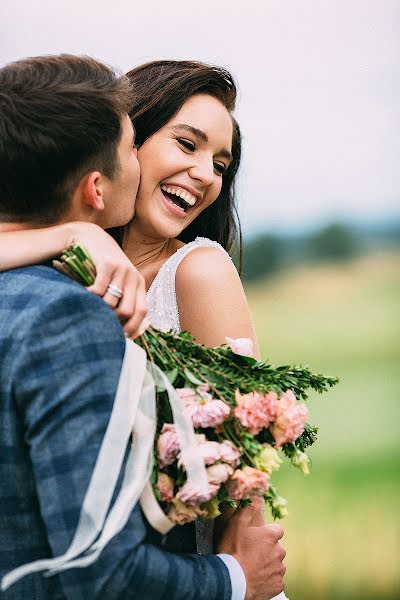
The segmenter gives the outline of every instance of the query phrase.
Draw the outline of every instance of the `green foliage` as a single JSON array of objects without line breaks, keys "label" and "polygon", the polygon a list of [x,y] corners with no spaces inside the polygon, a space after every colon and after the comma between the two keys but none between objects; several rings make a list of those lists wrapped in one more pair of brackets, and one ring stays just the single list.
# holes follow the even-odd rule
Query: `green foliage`
[{"label": "green foliage", "polygon": [[310,236],[306,243],[306,247],[307,255],[311,258],[326,259],[331,261],[346,260],[353,257],[358,252],[359,244],[354,231],[347,226],[341,223],[333,223],[314,234]]},{"label": "green foliage", "polygon": [[[308,262],[323,261],[345,261],[377,244],[381,246],[388,243],[386,238],[381,231],[378,239],[366,230],[358,229],[339,222],[330,224],[316,231],[294,235],[262,233],[245,241],[243,253],[243,279],[247,282],[258,280],[270,276],[296,264]],[[392,234],[394,244],[394,232],[398,233],[398,228],[387,232]]]},{"label": "green foliage", "polygon": [[308,399],[313,421],[321,428],[318,444],[311,448],[312,477],[308,479],[285,464],[274,475],[274,483],[290,501],[289,514],[284,523],[284,544],[287,550],[286,595],[297,600],[381,600],[400,598],[400,572],[398,568],[398,548],[400,536],[400,521],[398,517],[398,499],[400,491],[399,418],[400,362],[400,321],[398,317],[400,298],[400,253],[379,252],[344,264],[304,265],[246,289],[263,353],[267,352],[274,362],[305,360],[320,370],[340,373],[341,383],[322,401],[311,392]]},{"label": "green foliage", "polygon": [[276,271],[281,264],[284,251],[284,240],[276,236],[269,234],[263,234],[258,236],[244,245],[243,260],[243,276],[245,280],[251,280],[271,274]]},{"label": "green foliage", "polygon": [[[298,400],[307,400],[309,389],[321,393],[338,383],[337,378],[313,373],[307,366],[285,365],[275,367],[268,363],[234,353],[229,346],[209,348],[195,342],[194,338],[186,331],[178,334],[161,332],[150,327],[136,341],[146,352],[149,360],[161,368],[175,388],[207,385],[214,398],[219,398],[234,409],[236,405],[235,392],[248,393],[255,391],[262,393],[273,391],[280,394],[291,388]],[[223,436],[242,449],[244,464],[254,465],[253,459],[261,450],[263,441],[275,444],[271,434],[267,429],[262,432],[259,439],[244,430],[239,421],[232,416],[223,424]],[[59,261],[54,261],[54,266],[68,275],[73,272],[75,279],[86,285],[93,284],[95,276],[95,268],[88,254],[76,245],[64,251]],[[159,432],[163,423],[169,423],[173,421],[165,386],[157,385],[157,419]],[[307,425],[302,435],[296,441],[297,448],[303,450],[316,441],[317,428]],[[282,501],[272,487],[271,492],[264,497],[271,507],[274,518],[284,516]],[[168,467],[168,472],[178,485],[185,476],[182,470],[176,464]],[[295,450],[293,446],[288,444],[283,447],[283,452],[289,459]],[[216,436],[213,431],[209,439]]]}]

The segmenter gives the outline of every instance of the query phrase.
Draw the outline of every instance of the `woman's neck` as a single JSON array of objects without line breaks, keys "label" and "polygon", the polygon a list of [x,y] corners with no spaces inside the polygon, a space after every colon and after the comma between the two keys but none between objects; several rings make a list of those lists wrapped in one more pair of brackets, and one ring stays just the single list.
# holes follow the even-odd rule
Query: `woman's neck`
[{"label": "woman's neck", "polygon": [[123,250],[128,257],[145,279],[146,285],[146,289],[148,289],[162,265],[183,244],[177,240],[173,239],[158,239],[149,237],[137,230],[133,224],[129,224],[124,232],[123,245]]}]

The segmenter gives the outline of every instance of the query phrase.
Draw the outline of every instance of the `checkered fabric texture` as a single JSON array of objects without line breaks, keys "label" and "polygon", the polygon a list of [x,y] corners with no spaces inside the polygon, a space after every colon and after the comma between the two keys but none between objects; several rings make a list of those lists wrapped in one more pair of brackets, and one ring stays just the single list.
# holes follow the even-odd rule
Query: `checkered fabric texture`
[{"label": "checkered fabric texture", "polygon": [[[31,266],[0,274],[0,576],[26,562],[63,554],[69,546],[77,525],[80,509],[111,412],[125,349],[123,332],[113,312],[102,300],[48,266]],[[231,600],[231,585],[227,568],[217,556],[173,553],[161,545],[161,537],[149,527],[137,506],[124,529],[111,541],[95,564],[83,569],[72,569],[54,577],[45,577],[40,573],[22,579],[0,596],[4,600],[112,599],[159,600]]]}]

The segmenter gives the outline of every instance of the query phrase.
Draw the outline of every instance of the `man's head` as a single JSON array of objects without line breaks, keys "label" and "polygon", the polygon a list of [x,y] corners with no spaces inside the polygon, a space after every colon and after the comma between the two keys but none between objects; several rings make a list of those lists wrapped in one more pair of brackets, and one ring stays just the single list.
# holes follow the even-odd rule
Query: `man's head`
[{"label": "man's head", "polygon": [[40,225],[54,223],[69,219],[95,221],[106,228],[127,223],[133,216],[135,198],[139,181],[139,170],[134,143],[134,131],[127,115],[131,106],[131,84],[127,78],[118,76],[108,67],[91,58],[66,55],[31,58],[12,63],[0,69],[0,222],[27,223]]}]

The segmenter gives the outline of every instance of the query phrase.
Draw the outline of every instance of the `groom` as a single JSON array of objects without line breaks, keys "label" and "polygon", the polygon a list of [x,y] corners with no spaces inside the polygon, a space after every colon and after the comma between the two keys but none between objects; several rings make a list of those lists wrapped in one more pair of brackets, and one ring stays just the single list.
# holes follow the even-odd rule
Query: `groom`
[{"label": "groom", "polygon": [[[77,526],[81,506],[111,414],[125,349],[123,330],[111,309],[100,299],[47,265],[21,268],[0,274],[0,450],[0,577],[25,562],[64,554]],[[69,221],[90,221],[107,228],[124,224],[132,218],[139,176],[133,129],[128,116],[131,94],[130,83],[93,59],[62,55],[22,60],[0,69],[0,231],[43,226]],[[264,526],[260,506],[255,503],[229,520],[218,545],[219,555],[174,554],[163,550],[137,505],[124,529],[107,545],[97,562],[87,568],[70,570],[49,578],[38,574],[26,576],[2,593],[1,598],[16,600],[138,599],[265,600],[283,591],[283,550],[279,542],[283,530],[277,525]]]}]

